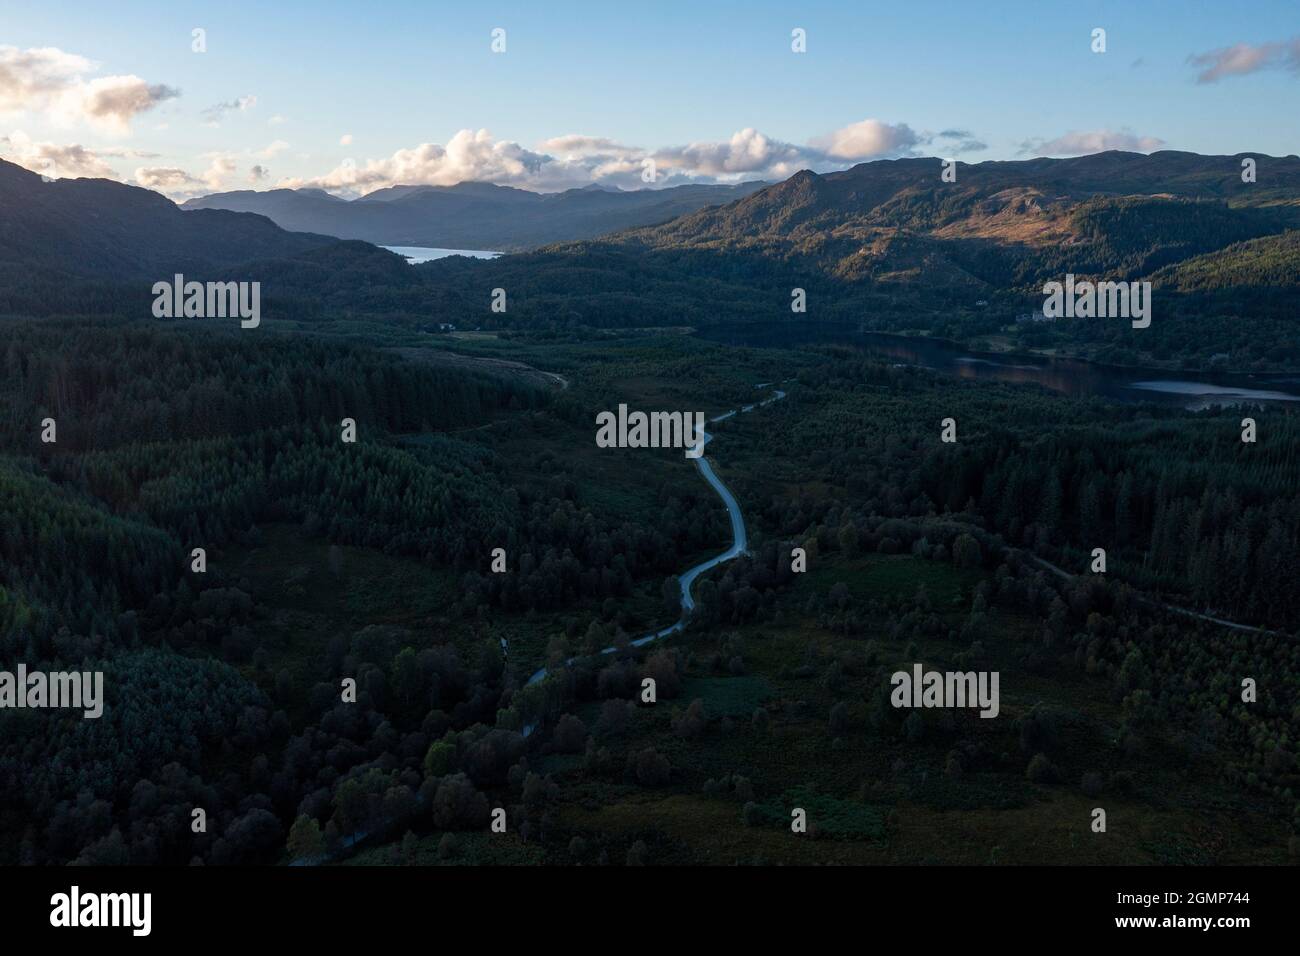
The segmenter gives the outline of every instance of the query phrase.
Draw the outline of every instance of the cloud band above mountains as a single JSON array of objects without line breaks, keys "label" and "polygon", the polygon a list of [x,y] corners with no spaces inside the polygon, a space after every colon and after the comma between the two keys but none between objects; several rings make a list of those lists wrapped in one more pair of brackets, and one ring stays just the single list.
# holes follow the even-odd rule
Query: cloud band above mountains
[{"label": "cloud band above mountains", "polygon": [[783,179],[803,168],[826,171],[873,159],[920,155],[924,147],[942,139],[947,149],[982,150],[985,145],[966,135],[954,142],[951,131],[936,135],[918,133],[905,124],[892,124],[868,118],[801,145],[780,140],[752,128],[740,129],[727,140],[694,142],[685,145],[648,149],[597,136],[570,134],[547,139],[534,150],[512,141],[497,140],[486,130],[462,129],[444,145],[428,143],[398,150],[390,156],[358,164],[346,161],[321,176],[284,179],[278,184],[288,188],[309,187],[360,194],[399,184],[451,185],[465,181],[483,181],[547,191],[598,183],[627,188],[645,188],[647,170],[654,168],[654,185],[672,185],[687,182],[732,182],[750,179]]},{"label": "cloud band above mountains", "polygon": [[36,141],[22,131],[16,131],[0,137],[0,156],[31,170],[53,178],[66,177],[117,178],[115,171],[109,164],[109,159],[143,159],[156,158],[157,154],[145,151],[114,147],[91,149],[79,144],[60,144]]},{"label": "cloud band above mountains", "polygon": [[1041,156],[1077,156],[1112,150],[1117,150],[1146,153],[1157,150],[1165,145],[1165,140],[1151,136],[1140,136],[1126,130],[1117,131],[1101,129],[1089,131],[1072,131],[1050,140],[1034,139],[1024,141],[1018,151],[1022,154],[1031,154]]}]

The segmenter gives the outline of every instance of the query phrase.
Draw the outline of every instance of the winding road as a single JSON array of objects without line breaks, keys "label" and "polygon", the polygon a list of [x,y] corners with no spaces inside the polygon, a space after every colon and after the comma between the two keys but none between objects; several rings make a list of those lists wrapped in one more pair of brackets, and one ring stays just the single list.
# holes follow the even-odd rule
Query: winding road
[{"label": "winding road", "polygon": [[[731,546],[721,554],[694,565],[680,575],[680,599],[681,615],[675,623],[632,641],[630,646],[639,647],[683,630],[695,603],[691,592],[695,580],[702,574],[748,551],[747,532],[738,502],[702,454],[693,460],[698,470],[722,500],[729,514],[733,540]],[[755,388],[773,388],[772,395],[762,401],[734,409],[710,419],[707,424],[713,424],[773,403],[786,397],[786,392],[767,383],[762,383]],[[549,673],[543,666],[528,679],[526,687],[542,681]],[[708,431],[701,430],[705,447],[713,437]],[[614,654],[619,648],[611,646],[601,650],[601,654]],[[534,725],[527,725],[524,730],[525,737],[532,731]],[[566,666],[578,658],[567,659]]]},{"label": "winding road", "polygon": [[[732,493],[721,480],[702,453],[694,462],[704,478],[722,500],[729,513],[733,542],[726,551],[691,567],[680,575],[680,600],[681,614],[676,622],[630,642],[631,647],[640,647],[683,630],[695,605],[692,591],[695,580],[701,575],[748,551],[747,531],[739,505]],[[1239,630],[1270,634],[1268,630],[1215,617],[1142,596],[1138,596],[1142,602],[1168,611]],[[707,420],[711,424],[769,405],[786,397],[786,392],[769,383],[761,383],[755,388],[773,388],[772,394],[762,401],[731,410]],[[1031,559],[1045,569],[1065,579],[1074,577],[1069,572],[1031,553],[1025,552]],[[548,674],[547,668],[543,667],[532,674],[525,686],[530,686],[544,680]],[[615,653],[619,648],[612,646],[599,651],[603,655]],[[714,437],[705,430],[702,438],[705,445]],[[524,728],[525,737],[534,729],[531,724]],[[566,666],[577,660],[577,656],[566,659]]]},{"label": "winding road", "polygon": [[[721,498],[729,513],[732,529],[733,543],[728,550],[690,568],[680,576],[682,614],[675,623],[633,641],[632,646],[642,646],[683,629],[691,611],[695,607],[691,591],[693,583],[701,574],[746,552],[748,543],[746,529],[738,503],[732,493],[717,476],[712,467],[702,454],[693,460],[705,479]],[[289,862],[289,866],[314,866],[337,858],[350,850],[370,835],[371,830],[364,830],[342,837],[338,852],[313,858],[304,858]],[[786,393],[768,383],[762,383],[755,388],[773,387],[773,394],[763,401],[721,414],[709,420],[710,425],[773,403],[786,397]],[[547,669],[543,667],[531,676],[526,686],[541,682],[547,675]],[[536,723],[525,725],[522,731],[524,737],[530,736],[536,727]],[[713,436],[704,430],[702,443],[706,446]],[[618,648],[608,646],[600,654],[613,654]],[[577,659],[571,657],[565,664]]]}]

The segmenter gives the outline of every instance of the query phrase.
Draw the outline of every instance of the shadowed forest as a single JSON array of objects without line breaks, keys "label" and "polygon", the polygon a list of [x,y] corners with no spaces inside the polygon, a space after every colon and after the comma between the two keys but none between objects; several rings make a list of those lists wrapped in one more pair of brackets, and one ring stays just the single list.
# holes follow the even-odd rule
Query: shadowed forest
[{"label": "shadowed forest", "polygon": [[[30,667],[103,669],[108,703],[100,721],[33,709],[0,713],[0,847],[6,863],[364,863],[1283,862],[1296,847],[1295,701],[1300,466],[1296,416],[1277,407],[1254,409],[1268,441],[1240,442],[1241,407],[1202,412],[1071,399],[1031,387],[971,382],[880,362],[852,348],[742,349],[656,332],[435,334],[408,327],[249,336],[211,324],[54,319],[6,321],[0,466],[0,654]],[[725,509],[679,452],[595,448],[594,413],[610,407],[699,408],[712,416],[753,400],[755,383],[782,381],[786,400],[715,425],[707,455],[744,510],[752,551],[696,582],[697,609],[684,632],[640,649],[629,642],[676,619],[676,573],[731,543]],[[889,674],[920,660],[929,667],[1001,671],[1001,716],[891,708]],[[1086,812],[1100,801],[1110,809],[1112,840],[1088,841]],[[1233,620],[1250,629],[1231,629],[1168,611],[1164,603]],[[789,833],[789,807],[807,809],[808,836]],[[939,422],[958,418],[959,442],[941,443]],[[57,443],[40,443],[38,421],[57,419]],[[1107,573],[1088,572],[1093,547],[1108,550]],[[504,836],[487,828],[496,807],[511,821]],[[190,831],[193,807],[206,809],[207,833]],[[1241,703],[1244,677],[1258,683],[1258,703]],[[657,703],[640,701],[643,678],[655,678]],[[357,442],[340,441],[342,418],[355,419]],[[507,573],[489,570],[495,547],[508,554]],[[794,547],[807,552],[807,572],[791,570]],[[356,680],[356,702],[342,700],[343,679]],[[191,550],[202,547],[207,568],[193,572]]]}]

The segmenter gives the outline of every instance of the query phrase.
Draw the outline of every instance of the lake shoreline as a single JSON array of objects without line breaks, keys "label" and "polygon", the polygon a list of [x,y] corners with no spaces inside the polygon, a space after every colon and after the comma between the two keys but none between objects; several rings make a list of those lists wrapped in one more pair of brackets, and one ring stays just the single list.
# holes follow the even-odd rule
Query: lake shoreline
[{"label": "lake shoreline", "polygon": [[[821,324],[822,328],[852,335],[875,336],[913,342],[931,343],[979,357],[1034,360],[1041,363],[1064,362],[1085,364],[1107,372],[1175,374],[1256,379],[1263,383],[1279,383],[1300,384],[1300,370],[1261,370],[1184,368],[1174,365],[1135,365],[1107,362],[1082,356],[1061,355],[1039,350],[1007,350],[977,349],[959,340],[934,335],[884,330],[863,330],[859,325],[832,322]],[[752,326],[733,324],[724,326],[692,326],[687,334],[713,341],[710,333],[743,330]],[[772,328],[780,323],[763,322],[751,327]]]},{"label": "lake shoreline", "polygon": [[881,354],[881,359],[901,365],[911,365],[962,378],[1010,383],[1035,383],[1051,391],[1076,398],[1094,397],[1123,402],[1179,402],[1193,410],[1209,406],[1300,401],[1300,372],[1283,371],[1246,373],[1106,364],[1086,359],[1010,351],[997,352],[971,349],[952,339],[868,330],[849,323],[831,323],[800,327],[786,323],[758,323],[749,325],[731,325],[697,329],[693,334],[702,340],[745,347],[791,348],[839,344]]},{"label": "lake shoreline", "polygon": [[500,251],[460,249],[399,245],[380,245],[379,247],[405,258],[410,265],[417,265],[455,256],[461,256],[474,259],[489,260],[497,258],[505,254]]}]

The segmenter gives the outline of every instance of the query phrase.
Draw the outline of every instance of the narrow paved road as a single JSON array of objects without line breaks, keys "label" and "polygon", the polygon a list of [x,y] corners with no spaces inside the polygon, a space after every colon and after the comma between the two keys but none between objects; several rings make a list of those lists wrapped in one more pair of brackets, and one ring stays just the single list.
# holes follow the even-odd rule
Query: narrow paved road
[{"label": "narrow paved road", "polygon": [[[695,604],[692,594],[693,584],[700,575],[746,552],[748,548],[747,532],[739,505],[732,493],[720,479],[706,458],[702,455],[693,459],[702,476],[721,498],[729,513],[733,542],[725,552],[693,566],[680,575],[681,594],[680,599],[681,615],[676,622],[631,642],[631,646],[639,647],[682,630]],[[708,421],[712,424],[769,405],[786,397],[786,392],[774,387],[771,396],[764,400],[717,416]],[[547,676],[547,668],[542,667],[528,679],[527,685],[535,684]],[[607,646],[600,654],[614,654],[619,648]],[[714,437],[704,430],[703,441],[705,446]],[[533,730],[533,724],[524,728],[525,737]],[[766,383],[755,387],[772,387]],[[576,659],[571,657],[566,664]]]}]

